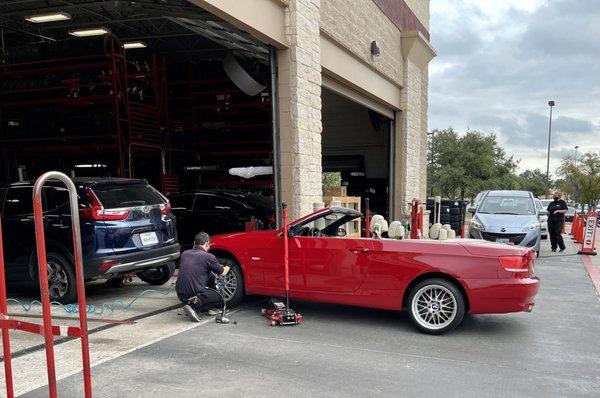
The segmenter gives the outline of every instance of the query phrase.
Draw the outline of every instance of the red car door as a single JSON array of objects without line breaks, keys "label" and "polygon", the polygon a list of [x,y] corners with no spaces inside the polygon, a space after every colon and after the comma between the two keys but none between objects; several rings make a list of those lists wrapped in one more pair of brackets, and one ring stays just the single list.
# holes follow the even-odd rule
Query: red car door
[{"label": "red car door", "polygon": [[[271,294],[280,294],[284,291],[283,237],[270,234],[256,234],[261,238],[255,238],[247,242],[247,264],[249,268],[249,282],[263,288],[270,289]],[[305,283],[302,268],[302,253],[299,246],[298,238],[289,238],[289,256],[290,290],[301,290],[305,288]]]},{"label": "red car door", "polygon": [[353,292],[359,289],[367,273],[371,259],[373,247],[372,241],[368,239],[331,237],[297,237],[296,239],[303,258],[303,267],[306,289],[310,291],[335,292]]}]

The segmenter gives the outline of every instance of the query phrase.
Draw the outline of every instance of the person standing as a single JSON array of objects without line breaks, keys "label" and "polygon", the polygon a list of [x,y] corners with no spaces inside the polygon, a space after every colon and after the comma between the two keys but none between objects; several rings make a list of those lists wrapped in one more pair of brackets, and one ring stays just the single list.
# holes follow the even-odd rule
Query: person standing
[{"label": "person standing", "polygon": [[230,267],[219,264],[215,256],[208,252],[210,245],[210,236],[204,232],[200,232],[195,235],[193,248],[185,251],[181,254],[179,270],[175,288],[178,297],[181,302],[185,304],[182,310],[194,321],[199,323],[200,319],[199,312],[208,311],[208,315],[217,315],[219,307],[223,305],[223,300],[221,295],[214,290],[206,288],[212,272],[223,277],[229,272]]},{"label": "person standing", "polygon": [[564,222],[564,216],[568,208],[568,207],[565,201],[561,199],[562,195],[560,191],[555,191],[553,195],[553,201],[547,206],[548,216],[548,230],[550,237],[551,246],[552,252],[556,252],[558,246],[561,253],[566,248],[561,234]]}]

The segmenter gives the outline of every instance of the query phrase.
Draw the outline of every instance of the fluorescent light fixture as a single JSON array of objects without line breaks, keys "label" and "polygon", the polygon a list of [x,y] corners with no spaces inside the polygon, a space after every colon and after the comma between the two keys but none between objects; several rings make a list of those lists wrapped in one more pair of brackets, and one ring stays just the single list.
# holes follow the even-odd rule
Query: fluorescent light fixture
[{"label": "fluorescent light fixture", "polygon": [[84,37],[95,36],[104,35],[110,33],[110,31],[106,28],[101,27],[99,28],[94,28],[82,30],[70,31],[69,34],[70,34],[77,37]]},{"label": "fluorescent light fixture", "polygon": [[133,49],[146,48],[147,46],[145,42],[137,41],[135,42],[127,42],[123,44],[123,48],[126,49]]},{"label": "fluorescent light fixture", "polygon": [[104,164],[77,164],[73,167],[78,168],[105,168],[108,166]]},{"label": "fluorescent light fixture", "polygon": [[34,23],[42,23],[60,21],[69,20],[71,19],[71,15],[65,12],[57,12],[53,13],[43,14],[27,16],[26,15],[25,20]]}]

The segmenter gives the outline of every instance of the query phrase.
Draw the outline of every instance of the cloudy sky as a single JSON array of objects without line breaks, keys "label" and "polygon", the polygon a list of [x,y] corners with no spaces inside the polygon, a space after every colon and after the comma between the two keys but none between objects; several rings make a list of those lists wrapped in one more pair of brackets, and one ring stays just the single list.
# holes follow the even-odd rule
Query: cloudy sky
[{"label": "cloudy sky", "polygon": [[430,92],[429,129],[452,127],[460,132],[470,129],[497,133],[500,143],[508,153],[521,160],[520,169],[539,168],[545,172],[547,151],[549,109],[548,100],[555,100],[552,128],[551,174],[564,155],[574,154],[574,146],[579,144],[579,154],[586,151],[600,151],[600,0],[431,0],[431,41],[438,55],[430,65]]}]

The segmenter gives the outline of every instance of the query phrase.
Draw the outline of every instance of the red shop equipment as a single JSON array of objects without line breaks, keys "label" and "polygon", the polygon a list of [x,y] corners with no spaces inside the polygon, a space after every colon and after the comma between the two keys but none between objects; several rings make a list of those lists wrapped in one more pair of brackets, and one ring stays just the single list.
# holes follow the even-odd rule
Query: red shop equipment
[{"label": "red shop equipment", "polygon": [[577,254],[597,255],[595,248],[596,232],[598,213],[594,211],[592,212],[588,212],[581,242],[581,247]]},{"label": "red shop equipment", "polygon": [[571,228],[569,233],[572,237],[574,234],[574,230],[579,218],[579,214],[576,212],[575,211],[574,216],[571,224]]},{"label": "red shop equipment", "polygon": [[577,228],[576,226],[574,237],[575,243],[581,243],[583,238],[585,223],[586,225],[586,214],[581,214],[578,221]]},{"label": "red shop equipment", "polygon": [[420,205],[419,199],[413,199],[411,206],[411,224],[410,239],[418,239],[422,238],[423,224],[423,211]]},{"label": "red shop equipment", "polygon": [[[12,329],[44,335],[49,393],[50,398],[57,398],[57,384],[55,367],[54,344],[54,336],[80,337],[81,341],[83,368],[84,392],[86,398],[92,398],[92,392],[89,349],[87,330],[87,313],[82,258],[81,239],[77,195],[75,186],[68,176],[59,172],[47,172],[37,179],[33,193],[34,217],[38,266],[38,275],[41,297],[43,320],[43,325],[25,322],[13,319],[8,316],[4,265],[1,230],[0,235],[0,324],[2,331],[6,386],[8,398],[14,397],[14,393],[9,332]],[[50,297],[49,293],[42,199],[42,190],[44,183],[49,180],[58,180],[65,184],[69,191],[71,214],[72,237],[74,249],[74,266],[76,275],[79,317],[79,327],[73,326],[52,326]]]}]

